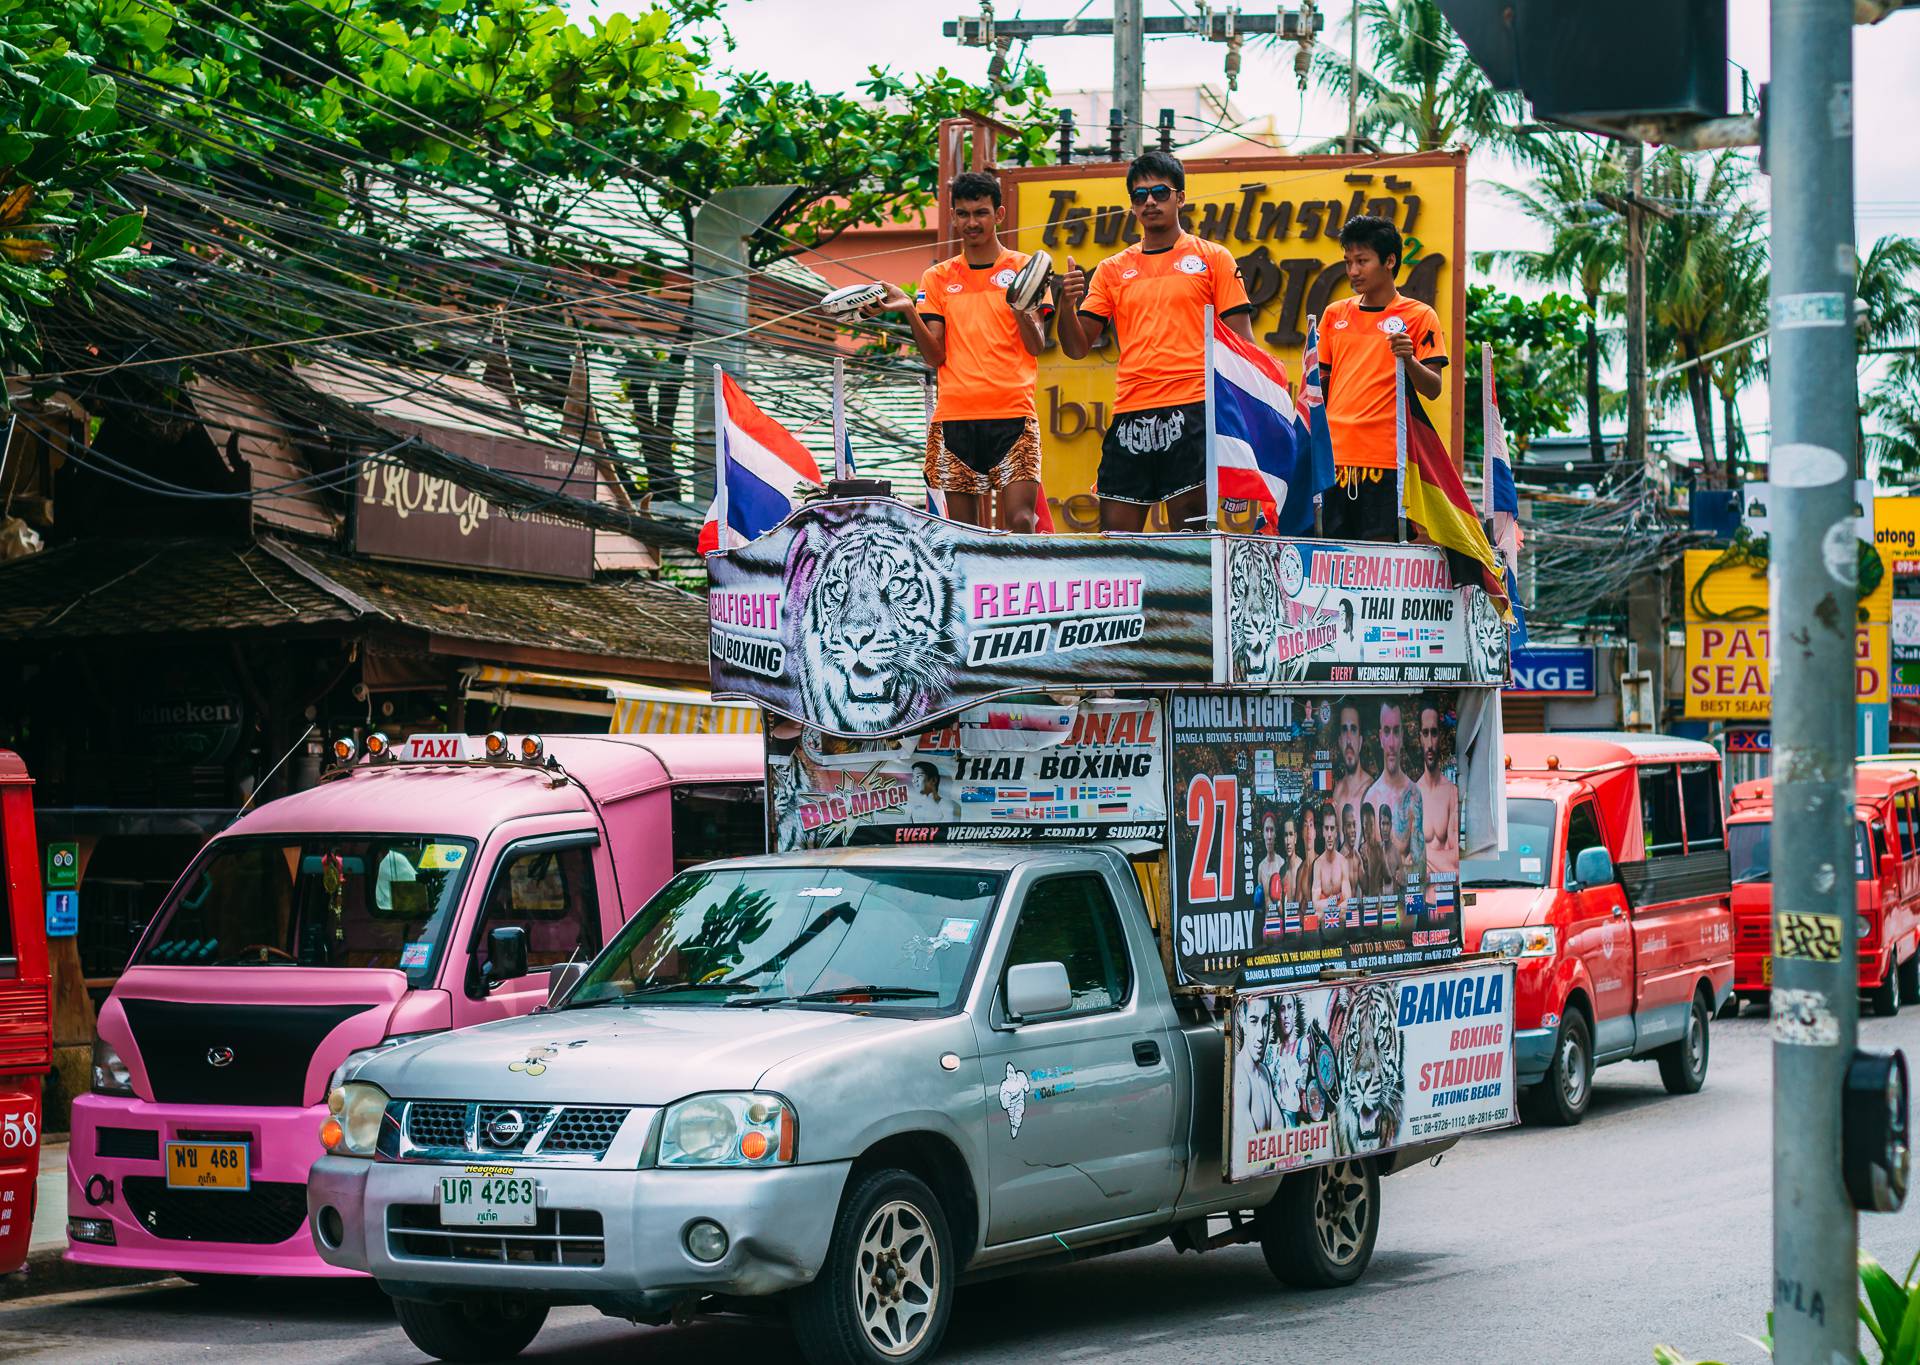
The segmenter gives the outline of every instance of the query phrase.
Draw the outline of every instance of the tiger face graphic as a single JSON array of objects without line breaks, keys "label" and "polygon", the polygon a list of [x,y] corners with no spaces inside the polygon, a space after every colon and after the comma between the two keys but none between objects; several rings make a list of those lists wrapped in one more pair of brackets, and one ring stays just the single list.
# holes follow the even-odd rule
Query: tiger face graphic
[{"label": "tiger face graphic", "polygon": [[1504,681],[1507,673],[1509,636],[1508,631],[1492,598],[1482,589],[1474,588],[1468,616],[1471,679],[1477,682]]},{"label": "tiger face graphic", "polygon": [[1235,680],[1258,683],[1278,681],[1280,672],[1276,646],[1281,620],[1281,593],[1270,558],[1263,547],[1243,541],[1230,541],[1229,578],[1232,630],[1232,676]]},{"label": "tiger face graphic", "polygon": [[1335,1109],[1334,1146],[1336,1156],[1362,1155],[1391,1146],[1396,1139],[1404,1108],[1404,1037],[1396,1026],[1396,994],[1392,987],[1378,982],[1355,986],[1350,993],[1338,1044],[1340,1087]]},{"label": "tiger face graphic", "polygon": [[808,718],[820,728],[858,736],[908,724],[935,709],[947,691],[954,666],[961,615],[951,545],[928,523],[908,528],[869,519],[858,523],[812,524],[797,534],[790,551],[787,574],[788,601],[803,600],[806,607],[790,619],[789,657],[798,661],[800,686]]}]

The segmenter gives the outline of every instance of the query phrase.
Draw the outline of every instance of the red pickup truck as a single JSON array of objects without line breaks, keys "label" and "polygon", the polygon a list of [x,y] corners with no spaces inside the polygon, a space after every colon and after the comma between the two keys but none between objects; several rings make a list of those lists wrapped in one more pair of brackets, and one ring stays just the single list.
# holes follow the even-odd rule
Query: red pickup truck
[{"label": "red pickup truck", "polygon": [[0,1275],[20,1269],[28,1253],[39,1160],[43,1078],[51,1064],[50,978],[46,935],[46,907],[39,870],[41,854],[35,835],[31,780],[23,762],[13,752],[0,748]]},{"label": "red pickup truck", "polygon": [[[1856,770],[1854,861],[1860,990],[1877,1015],[1894,1015],[1902,1003],[1920,1003],[1920,774],[1920,761],[1861,760]],[[1768,778],[1738,784],[1732,793],[1734,811],[1728,822],[1735,923],[1735,989],[1741,1001],[1765,1002],[1771,987],[1771,890],[1772,780]]]},{"label": "red pickup truck", "polygon": [[1695,1093],[1708,1073],[1710,1022],[1733,987],[1732,913],[1719,754],[1709,744],[1655,735],[1560,733],[1506,737],[1507,837],[1503,853],[1462,863],[1465,947],[1517,958],[1515,1044],[1523,1114],[1532,1121],[1577,1124],[1589,1106],[1594,1067],[1621,1060],[1654,1060],[1669,1093]]}]

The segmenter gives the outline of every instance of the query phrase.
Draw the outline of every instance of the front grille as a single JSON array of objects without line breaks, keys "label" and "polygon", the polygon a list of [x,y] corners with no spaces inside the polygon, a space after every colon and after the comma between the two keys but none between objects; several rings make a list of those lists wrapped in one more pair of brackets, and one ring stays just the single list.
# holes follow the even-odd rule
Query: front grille
[{"label": "front grille", "polygon": [[569,1108],[563,1110],[540,1148],[543,1153],[584,1153],[601,1156],[609,1149],[626,1116],[626,1110],[607,1108]]},{"label": "front grille", "polygon": [[467,1144],[468,1105],[457,1103],[413,1102],[408,1109],[406,1127],[407,1138],[416,1146],[426,1148],[464,1150]]},{"label": "front grille", "polygon": [[[423,1154],[455,1152],[486,1156],[512,1156],[536,1159],[546,1156],[599,1160],[607,1154],[630,1111],[621,1108],[437,1101],[394,1101],[388,1111],[388,1121],[404,1132],[407,1145]],[[493,1124],[511,1111],[520,1115],[519,1135],[503,1141],[492,1132]],[[382,1147],[383,1155],[405,1158],[403,1151]]]},{"label": "front grille", "polygon": [[140,1225],[154,1236],[169,1240],[263,1245],[284,1242],[300,1233],[306,1216],[304,1183],[256,1182],[247,1191],[169,1189],[162,1177],[126,1176],[120,1182],[126,1205]]},{"label": "front grille", "polygon": [[1771,920],[1760,920],[1738,923],[1736,931],[1736,942],[1738,946],[1745,949],[1765,951],[1770,945]]},{"label": "front grille", "polygon": [[531,1264],[586,1267],[602,1266],[606,1258],[602,1214],[592,1210],[539,1209],[533,1227],[485,1230],[441,1226],[437,1207],[431,1205],[394,1205],[389,1207],[389,1251],[394,1257],[429,1260]]},{"label": "front grille", "polygon": [[96,1129],[96,1154],[101,1157],[120,1159],[159,1160],[159,1136],[157,1131],[104,1126]]},{"label": "front grille", "polygon": [[[487,1152],[523,1152],[551,1111],[550,1106],[529,1106],[498,1104],[481,1104],[476,1128],[478,1149]],[[520,1121],[513,1137],[505,1141],[497,1140],[494,1133],[495,1120],[510,1113],[518,1115]]]}]

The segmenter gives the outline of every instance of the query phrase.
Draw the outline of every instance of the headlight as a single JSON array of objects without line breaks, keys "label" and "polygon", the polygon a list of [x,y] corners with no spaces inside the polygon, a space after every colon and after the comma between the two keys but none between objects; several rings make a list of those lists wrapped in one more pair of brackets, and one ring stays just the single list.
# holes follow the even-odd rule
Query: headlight
[{"label": "headlight", "polygon": [[1539,958],[1555,956],[1557,951],[1556,930],[1550,926],[1489,929],[1482,935],[1480,947],[1483,952],[1497,953],[1506,958]]},{"label": "headlight", "polygon": [[671,1105],[664,1114],[658,1164],[663,1167],[754,1167],[793,1163],[797,1142],[797,1123],[791,1107],[779,1096],[756,1093],[700,1095]]},{"label": "headlight", "polygon": [[331,1091],[328,1098],[329,1118],[322,1123],[320,1137],[328,1151],[333,1154],[370,1158],[374,1155],[389,1097],[380,1087],[367,1082],[351,1081]]},{"label": "headlight", "polygon": [[331,1073],[327,1088],[329,1093],[345,1084],[370,1059],[397,1046],[431,1035],[431,1031],[419,1033],[394,1036],[383,1040],[375,1046],[350,1053]]},{"label": "headlight", "polygon": [[129,1068],[112,1046],[96,1035],[92,1045],[92,1092],[98,1094],[124,1096],[134,1096]]},{"label": "headlight", "polygon": [[1871,939],[1873,930],[1873,925],[1869,916],[1863,914],[1857,916],[1857,937],[1860,942],[1865,942]]}]

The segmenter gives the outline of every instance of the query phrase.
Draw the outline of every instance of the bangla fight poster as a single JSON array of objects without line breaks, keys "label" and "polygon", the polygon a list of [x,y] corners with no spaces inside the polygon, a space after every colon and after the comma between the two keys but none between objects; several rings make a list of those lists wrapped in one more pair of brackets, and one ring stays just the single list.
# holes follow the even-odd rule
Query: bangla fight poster
[{"label": "bangla fight poster", "polygon": [[943,725],[893,740],[843,740],[804,728],[797,740],[768,739],[768,808],[775,850],[867,843],[1115,839],[1165,841],[1164,719],[1158,701],[1086,701],[1076,706],[988,704],[967,709]]},{"label": "bangla fight poster", "polygon": [[830,735],[855,738],[912,730],[969,705],[1016,693],[1123,685],[1205,685],[1213,679],[1213,581],[1210,537],[1188,535],[1103,537],[1011,536],[959,525],[889,499],[812,504],[748,546],[708,558],[711,680],[715,695],[743,696]]},{"label": "bangla fight poster", "polygon": [[1369,980],[1241,993],[1234,998],[1228,1055],[1227,1180],[1238,1181],[1511,1125],[1517,1120],[1513,1045],[1513,963],[1501,961]]},{"label": "bangla fight poster", "polygon": [[1181,982],[1246,988],[1317,977],[1324,968],[1394,969],[1456,958],[1461,950],[1459,876],[1464,818],[1458,741],[1461,695],[1456,689],[1319,696],[1230,693],[1176,693],[1172,698],[1174,956]]},{"label": "bangla fight poster", "polygon": [[1435,547],[1283,540],[1261,537],[1227,540],[1226,614],[1229,682],[1379,686],[1505,683],[1508,670],[1509,633],[1490,597],[1479,587],[1455,587],[1445,553]]}]

